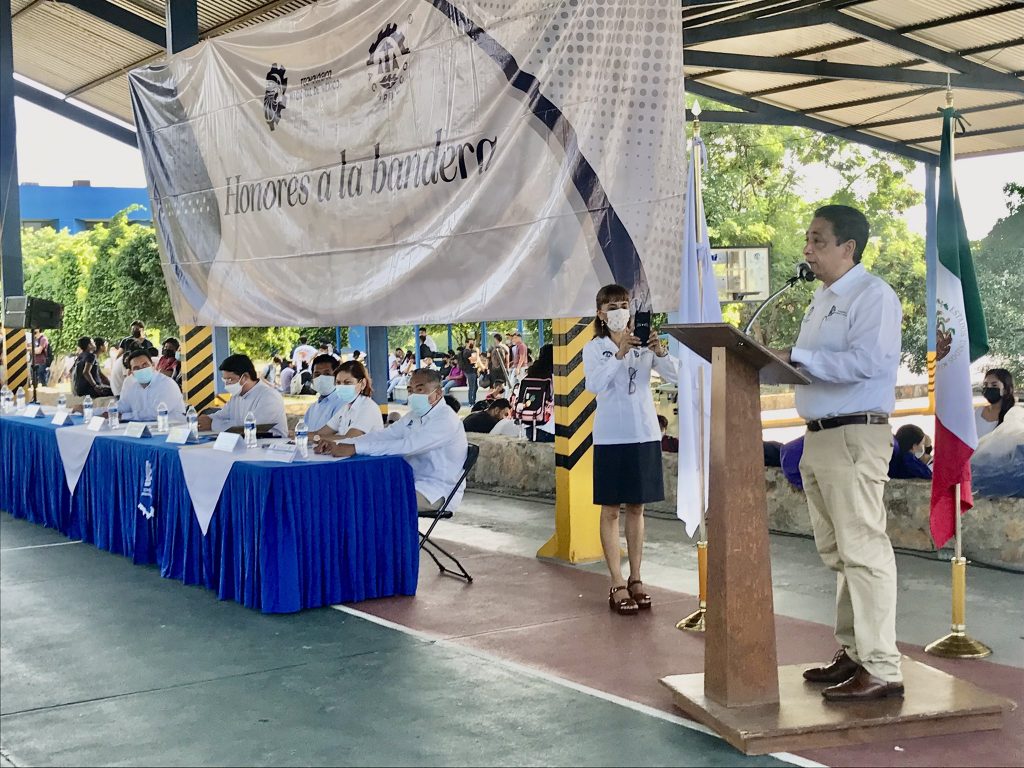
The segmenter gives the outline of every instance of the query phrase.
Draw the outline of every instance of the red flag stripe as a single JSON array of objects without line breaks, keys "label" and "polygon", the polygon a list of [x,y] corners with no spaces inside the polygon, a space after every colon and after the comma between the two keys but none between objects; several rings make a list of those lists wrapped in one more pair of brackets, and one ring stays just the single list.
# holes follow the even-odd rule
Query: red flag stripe
[{"label": "red flag stripe", "polygon": [[955,534],[955,487],[960,483],[961,513],[965,512],[973,506],[971,482],[970,459],[974,451],[936,418],[935,425],[935,450],[930,511],[930,527],[933,540],[937,548],[942,548]]}]

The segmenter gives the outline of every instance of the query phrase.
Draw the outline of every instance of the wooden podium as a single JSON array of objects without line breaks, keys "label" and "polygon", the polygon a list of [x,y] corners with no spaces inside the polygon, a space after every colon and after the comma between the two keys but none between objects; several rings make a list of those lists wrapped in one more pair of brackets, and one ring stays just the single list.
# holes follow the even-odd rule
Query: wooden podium
[{"label": "wooden podium", "polygon": [[708,514],[708,602],[705,618],[705,673],[666,677],[660,681],[673,692],[674,704],[690,717],[714,729],[729,743],[748,754],[847,744],[882,739],[1002,728],[1002,712],[1013,703],[905,657],[902,662],[907,690],[905,698],[832,706],[820,696],[821,687],[804,683],[801,670],[814,663],[780,668],[777,661],[760,409],[760,384],[808,384],[810,379],[730,324],[663,325],[662,330],[712,364],[710,458]]}]

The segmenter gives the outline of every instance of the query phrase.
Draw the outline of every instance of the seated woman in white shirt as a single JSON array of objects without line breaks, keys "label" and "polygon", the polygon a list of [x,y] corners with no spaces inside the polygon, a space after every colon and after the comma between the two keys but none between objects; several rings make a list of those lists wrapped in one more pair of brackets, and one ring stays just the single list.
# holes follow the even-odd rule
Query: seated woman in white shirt
[{"label": "seated woman in white shirt", "polygon": [[157,412],[161,403],[167,407],[170,422],[183,422],[186,409],[181,391],[173,380],[154,368],[150,349],[140,348],[127,353],[127,360],[131,375],[125,382],[118,405],[121,418],[126,420],[151,422],[157,420]]},{"label": "seated woman in white shirt", "polygon": [[1005,415],[1015,405],[1015,397],[1013,376],[1008,370],[1001,368],[987,370],[982,385],[982,394],[988,404],[976,408],[975,415],[978,435],[979,439],[990,433],[1003,423]]},{"label": "seated woman in white shirt", "polygon": [[341,364],[335,374],[335,396],[343,403],[324,427],[311,434],[326,439],[340,439],[357,437],[383,428],[383,420],[379,406],[372,399],[373,392],[366,369],[359,361],[351,360]]},{"label": "seated woman in white shirt", "polygon": [[[633,334],[629,292],[622,286],[613,284],[602,287],[596,297],[595,337],[582,349],[586,389],[596,395],[596,411],[593,431],[594,453],[593,482],[594,486],[593,501],[601,506],[600,533],[603,550],[610,577],[609,606],[619,614],[633,614],[652,605],[640,575],[644,538],[644,504],[665,499],[661,452],[661,434],[650,385],[651,370],[657,370],[663,379],[675,383],[678,379],[678,363],[666,351],[654,332],[644,341]],[[630,572],[628,581],[623,579],[621,571],[619,516],[623,504],[626,510],[626,537]]]}]

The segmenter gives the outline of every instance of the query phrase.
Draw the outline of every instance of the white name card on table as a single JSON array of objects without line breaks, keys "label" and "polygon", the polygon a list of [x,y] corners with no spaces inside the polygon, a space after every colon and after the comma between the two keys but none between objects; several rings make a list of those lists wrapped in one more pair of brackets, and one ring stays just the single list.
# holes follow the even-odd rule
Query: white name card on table
[{"label": "white name card on table", "polygon": [[218,436],[213,448],[216,450],[230,453],[239,452],[243,452],[246,450],[244,441],[242,436],[238,434],[229,432],[221,432]]},{"label": "white name card on table", "polygon": [[191,431],[188,425],[177,426],[171,427],[167,434],[166,443],[173,444],[183,445],[188,444],[191,438]]},{"label": "white name card on table", "polygon": [[73,424],[71,413],[68,410],[58,409],[52,419],[52,425],[63,426]]},{"label": "white name card on table", "polygon": [[25,418],[43,418],[45,415],[42,410],[41,405],[37,404],[27,405],[26,407],[21,415]]},{"label": "white name card on table", "polygon": [[87,425],[87,429],[92,432],[96,432],[107,431],[109,428],[109,423],[106,417],[100,416],[93,416],[89,421]]},{"label": "white name card on table", "polygon": [[263,446],[262,455],[258,456],[255,460],[260,461],[271,461],[287,463],[291,463],[296,456],[297,450],[295,445],[288,444],[286,441],[279,443],[271,443]]},{"label": "white name card on table", "polygon": [[150,430],[145,422],[133,422],[128,424],[125,430],[125,436],[132,438],[147,438],[151,436]]}]

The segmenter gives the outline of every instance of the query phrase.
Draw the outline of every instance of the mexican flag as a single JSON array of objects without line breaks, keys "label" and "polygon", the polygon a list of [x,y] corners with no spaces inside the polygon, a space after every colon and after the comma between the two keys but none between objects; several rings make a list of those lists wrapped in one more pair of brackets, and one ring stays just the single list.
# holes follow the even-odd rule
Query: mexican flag
[{"label": "mexican flag", "polygon": [[953,108],[945,108],[943,112],[943,127],[940,157],[940,180],[937,215],[938,263],[936,277],[936,362],[935,382],[936,425],[930,517],[931,534],[937,547],[943,546],[955,533],[955,496],[959,485],[962,512],[972,507],[970,460],[978,442],[972,399],[970,364],[988,351],[987,332],[971,254],[953,174],[953,128],[958,115]]}]

